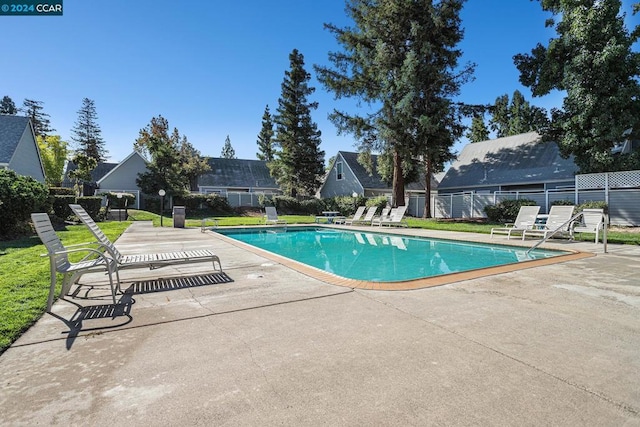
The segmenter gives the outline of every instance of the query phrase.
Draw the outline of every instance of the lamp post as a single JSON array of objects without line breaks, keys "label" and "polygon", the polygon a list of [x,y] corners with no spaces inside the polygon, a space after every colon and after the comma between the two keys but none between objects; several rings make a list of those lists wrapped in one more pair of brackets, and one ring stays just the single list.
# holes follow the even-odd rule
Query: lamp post
[{"label": "lamp post", "polygon": [[124,195],[120,192],[121,193],[117,193],[117,197],[119,200],[118,204],[119,218],[119,222],[121,222],[121,208],[122,202],[121,200],[123,196]]},{"label": "lamp post", "polygon": [[358,193],[356,193],[355,190],[352,194],[353,201],[354,213],[357,210],[357,206],[356,205]]},{"label": "lamp post", "polygon": [[161,198],[161,203],[160,216],[161,228],[163,225],[163,220],[164,202],[164,197],[166,194],[165,190],[164,189],[160,189],[158,193],[159,194]]}]

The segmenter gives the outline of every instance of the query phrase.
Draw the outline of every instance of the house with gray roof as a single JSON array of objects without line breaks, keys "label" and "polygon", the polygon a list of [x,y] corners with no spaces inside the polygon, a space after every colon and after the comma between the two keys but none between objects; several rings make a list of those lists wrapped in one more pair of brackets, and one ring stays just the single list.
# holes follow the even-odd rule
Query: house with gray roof
[{"label": "house with gray roof", "polygon": [[40,182],[45,183],[45,173],[44,168],[33,128],[29,118],[20,116],[8,115],[0,115],[0,168],[10,169],[21,175],[29,176]]},{"label": "house with gray roof", "polygon": [[[377,167],[378,155],[372,155],[373,169],[371,173],[361,164],[358,161],[358,153],[353,152],[339,151],[331,168],[326,175],[323,183],[318,192],[320,198],[328,198],[338,196],[350,196],[355,193],[366,197],[389,196],[392,194],[392,186],[384,181],[377,172]],[[405,190],[408,196],[421,194],[424,195],[425,189],[424,176],[418,181],[405,184]],[[438,183],[432,176],[432,192],[438,188]]]},{"label": "house with gray roof", "polygon": [[266,161],[256,160],[230,159],[224,158],[209,158],[208,163],[211,169],[199,177],[197,185],[200,193],[205,194],[215,193],[226,196],[228,192],[253,192],[269,194],[281,194],[281,190],[269,172]]},{"label": "house with gray roof", "polygon": [[555,142],[544,142],[536,131],[523,134],[467,144],[441,180],[438,189],[438,195],[465,192],[492,193],[498,191],[527,191],[574,187],[575,175],[578,169],[572,158],[563,159]]}]

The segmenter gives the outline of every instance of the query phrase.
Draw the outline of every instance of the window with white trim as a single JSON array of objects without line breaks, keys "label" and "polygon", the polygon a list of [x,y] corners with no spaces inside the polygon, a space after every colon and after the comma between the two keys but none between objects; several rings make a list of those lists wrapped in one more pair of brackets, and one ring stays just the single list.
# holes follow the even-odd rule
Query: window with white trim
[{"label": "window with white trim", "polygon": [[337,162],[336,165],[336,174],[337,180],[341,180],[344,178],[343,171],[343,163],[341,162]]}]

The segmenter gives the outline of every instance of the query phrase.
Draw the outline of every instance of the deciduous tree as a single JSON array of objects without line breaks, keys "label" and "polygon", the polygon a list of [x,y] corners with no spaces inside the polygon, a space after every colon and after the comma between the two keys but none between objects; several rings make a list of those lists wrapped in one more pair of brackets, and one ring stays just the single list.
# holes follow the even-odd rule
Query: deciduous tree
[{"label": "deciduous tree", "polygon": [[555,26],[557,37],[550,40],[547,47],[539,43],[529,54],[514,55],[514,61],[520,73],[520,82],[531,89],[534,96],[542,96],[557,90],[567,92],[561,109],[552,109],[550,126],[543,131],[544,138],[558,142],[561,153],[566,157],[573,154],[580,171],[584,173],[616,170],[631,165],[635,168],[640,168],[640,156],[637,152],[626,156],[615,156],[611,149],[626,138],[626,133],[631,129],[639,130],[640,124],[640,54],[633,48],[640,34],[640,26],[635,26],[630,32],[626,26],[620,0],[541,0],[542,9],[553,14],[555,18],[547,20],[547,26]]},{"label": "deciduous tree", "polygon": [[61,139],[60,135],[50,135],[46,137],[38,136],[37,141],[45,172],[46,182],[49,186],[57,187],[61,186],[64,170],[65,162],[68,154],[67,143]]}]

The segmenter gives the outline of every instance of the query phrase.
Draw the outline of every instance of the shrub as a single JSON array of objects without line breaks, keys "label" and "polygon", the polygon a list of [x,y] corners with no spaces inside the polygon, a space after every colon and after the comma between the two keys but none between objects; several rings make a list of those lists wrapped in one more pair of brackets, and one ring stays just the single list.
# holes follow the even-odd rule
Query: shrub
[{"label": "shrub", "polygon": [[62,220],[65,220],[71,216],[72,212],[68,204],[76,203],[76,199],[75,195],[54,195],[53,198],[53,211],[54,215]]},{"label": "shrub", "polygon": [[575,202],[571,200],[556,200],[551,203],[551,206],[557,205],[564,206],[570,206],[575,204]]},{"label": "shrub", "polygon": [[[135,203],[136,196],[130,193],[110,192],[106,192],[104,193],[100,193],[99,196],[105,196],[107,199],[108,207],[114,209],[119,209],[133,206]],[[121,197],[117,196],[121,195]]]},{"label": "shrub", "polygon": [[273,196],[273,202],[279,214],[289,214],[298,213],[302,211],[302,207],[300,203],[296,198],[288,196]]},{"label": "shrub", "polygon": [[379,196],[377,197],[368,199],[366,203],[366,206],[377,206],[379,210],[380,211],[385,208],[388,204],[388,200],[386,196]]},{"label": "shrub", "polygon": [[83,207],[88,214],[95,220],[99,220],[100,216],[102,201],[102,197],[96,196],[89,196],[85,197],[81,197],[77,198],[77,204]]},{"label": "shrub", "polygon": [[507,199],[495,205],[489,205],[485,206],[484,210],[488,218],[491,222],[504,223],[513,222],[516,218],[521,206],[534,206],[538,204],[534,201],[529,199],[519,199],[515,200],[511,199]]},{"label": "shrub", "polygon": [[75,192],[73,188],[63,187],[50,187],[49,190],[49,194],[52,196],[74,196]]},{"label": "shrub", "polygon": [[302,213],[313,215],[319,215],[322,211],[329,210],[334,210],[328,208],[324,200],[313,198],[311,199],[305,200],[300,203],[302,209]]},{"label": "shrub", "polygon": [[586,201],[576,207],[575,213],[581,212],[585,209],[604,209],[604,213],[608,213],[608,205],[603,201]]},{"label": "shrub", "polygon": [[27,220],[32,212],[47,212],[50,210],[49,193],[47,187],[43,184],[30,177],[20,175],[10,170],[0,169],[0,201],[2,204],[0,211],[0,235],[5,235],[21,221]]},{"label": "shrub", "polygon": [[229,205],[228,199],[217,194],[208,194],[205,199],[205,203],[208,208],[215,214],[224,214],[233,212],[233,208]]}]

